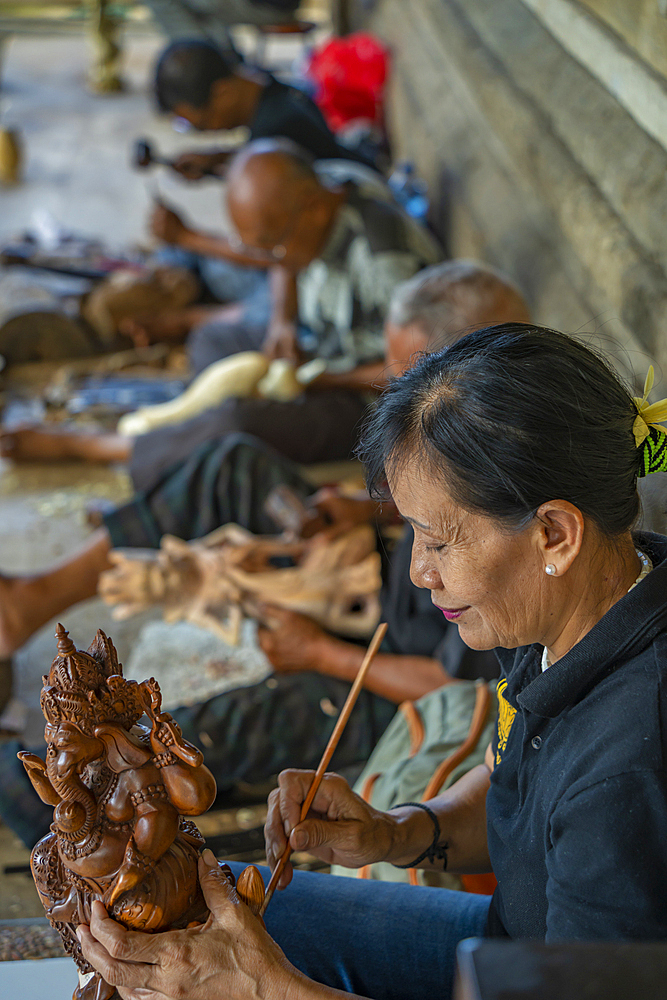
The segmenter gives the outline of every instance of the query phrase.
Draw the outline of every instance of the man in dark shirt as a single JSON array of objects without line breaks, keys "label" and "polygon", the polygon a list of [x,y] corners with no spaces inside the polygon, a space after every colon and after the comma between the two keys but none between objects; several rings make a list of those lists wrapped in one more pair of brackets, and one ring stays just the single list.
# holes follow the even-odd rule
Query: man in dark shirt
[{"label": "man in dark shirt", "polygon": [[[315,159],[349,159],[370,165],[364,157],[338,143],[317,106],[307,94],[297,88],[281,83],[269,73],[244,65],[231,65],[222,52],[209,42],[198,40],[183,40],[172,43],[161,55],[156,70],[155,87],[158,104],[161,109],[186,120],[198,130],[217,131],[245,126],[249,129],[250,139],[281,137],[288,138],[312,154]],[[175,161],[175,169],[188,179],[199,179],[207,172],[223,172],[230,150],[184,154]]]}]

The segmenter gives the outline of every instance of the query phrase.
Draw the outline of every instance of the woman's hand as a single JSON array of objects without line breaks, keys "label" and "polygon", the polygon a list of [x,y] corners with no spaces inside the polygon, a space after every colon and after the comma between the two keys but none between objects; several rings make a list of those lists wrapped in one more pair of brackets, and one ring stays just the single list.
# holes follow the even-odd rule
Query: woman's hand
[{"label": "woman's hand", "polygon": [[[307,851],[328,863],[353,868],[384,860],[401,853],[396,844],[401,838],[400,821],[394,815],[376,810],[354,793],[345,779],[334,773],[325,774],[307,818],[300,823],[301,807],[306,798],[314,776],[314,771],[289,769],[279,774],[279,787],[270,793],[265,831],[267,859],[273,871],[285,850],[288,840],[293,850]],[[292,866],[288,864],[278,884],[278,888],[285,888],[292,879]]]},{"label": "woman's hand", "polygon": [[306,616],[290,610],[272,606],[262,606],[263,623],[258,626],[258,643],[277,673],[287,673],[317,670],[325,648],[328,644],[335,645],[336,641],[318,625]]},{"label": "woman's hand", "polygon": [[77,931],[84,956],[109,984],[116,986],[124,1000],[214,1000],[257,997],[286,997],[300,976],[246,905],[242,903],[210,851],[205,850],[199,862],[200,884],[211,915],[205,924],[183,930],[152,934],[129,931],[109,917],[101,903],[93,902],[90,926],[80,925]]}]

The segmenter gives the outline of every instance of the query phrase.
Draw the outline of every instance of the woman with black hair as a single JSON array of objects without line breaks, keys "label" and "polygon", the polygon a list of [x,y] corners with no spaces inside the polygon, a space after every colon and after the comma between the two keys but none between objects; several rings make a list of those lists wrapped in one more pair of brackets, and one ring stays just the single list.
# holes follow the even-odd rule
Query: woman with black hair
[{"label": "woman with black hair", "polygon": [[[306,822],[298,821],[313,772],[285,771],[271,797],[266,829],[268,860],[273,868],[290,838],[291,847],[352,868],[379,861],[459,872],[494,871],[499,883],[494,897],[297,873],[293,885],[270,904],[266,933],[236,897],[209,853],[201,863],[201,878],[213,915],[206,927],[150,937],[127,932],[97,908],[89,928],[80,928],[84,954],[126,998],[188,997],[193,1000],[276,996],[315,1000],[341,990],[371,997],[450,996],[456,942],[483,934],[547,940],[667,939],[667,784],[664,729],[667,712],[667,537],[630,533],[639,512],[637,478],[667,466],[667,434],[657,423],[667,418],[667,401],[649,405],[650,371],[643,399],[633,399],[604,362],[584,346],[562,334],[520,323],[474,332],[440,354],[428,356],[389,386],[366,429],[361,447],[371,486],[388,490],[415,533],[411,573],[473,649],[496,649],[502,669],[498,731],[483,764],[429,803],[407,803],[385,814],[371,808],[337,775],[325,777]],[[281,887],[293,878],[288,867]]]}]

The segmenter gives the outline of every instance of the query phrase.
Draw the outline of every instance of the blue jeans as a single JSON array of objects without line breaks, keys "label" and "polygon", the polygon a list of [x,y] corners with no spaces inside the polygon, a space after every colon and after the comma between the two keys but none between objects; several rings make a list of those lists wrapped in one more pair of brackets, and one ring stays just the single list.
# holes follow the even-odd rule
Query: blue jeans
[{"label": "blue jeans", "polygon": [[[294,965],[312,979],[338,989],[378,1000],[422,1000],[435,997],[448,1000],[452,995],[456,946],[463,938],[483,936],[491,897],[438,888],[416,887],[403,883],[380,882],[297,871],[288,889],[274,895],[265,917],[267,929]],[[246,865],[232,862],[231,866],[236,878]],[[266,884],[269,876],[268,868],[260,868]]]}]

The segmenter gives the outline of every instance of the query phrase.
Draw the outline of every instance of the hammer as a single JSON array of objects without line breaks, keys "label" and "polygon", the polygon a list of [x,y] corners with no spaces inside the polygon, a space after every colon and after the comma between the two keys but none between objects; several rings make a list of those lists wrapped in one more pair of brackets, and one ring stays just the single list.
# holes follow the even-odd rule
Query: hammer
[{"label": "hammer", "polygon": [[[155,154],[149,142],[143,139],[135,141],[133,152],[132,165],[140,169],[146,169],[153,165],[162,165],[174,168],[174,161],[165,158]],[[220,179],[220,175],[211,169],[206,169],[203,173],[207,176],[211,176]]]},{"label": "hammer", "polygon": [[135,141],[133,154],[132,165],[140,169],[146,169],[155,164],[158,165],[173,166],[173,162],[167,159],[154,155],[151,145],[146,141],[141,139]]}]

